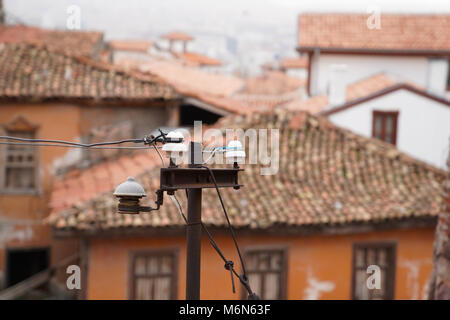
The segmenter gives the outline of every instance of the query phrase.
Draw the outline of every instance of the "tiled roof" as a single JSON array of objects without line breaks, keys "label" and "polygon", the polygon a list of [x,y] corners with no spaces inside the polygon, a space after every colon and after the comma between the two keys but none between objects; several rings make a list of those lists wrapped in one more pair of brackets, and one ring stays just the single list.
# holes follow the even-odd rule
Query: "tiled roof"
[{"label": "tiled roof", "polygon": [[226,97],[219,97],[208,94],[203,94],[192,96],[202,101],[223,109],[233,113],[242,114],[253,112],[260,112],[267,111],[284,104],[295,99],[298,99],[303,94],[294,92],[292,93],[271,95],[247,94],[236,94]]},{"label": "tiled roof", "polygon": [[0,25],[0,43],[17,44],[24,43],[36,45],[45,45],[48,49],[67,54],[72,54],[92,57],[96,55],[101,48],[101,44],[103,40],[103,33],[90,31],[51,30],[43,29],[21,25]]},{"label": "tiled roof", "polygon": [[308,57],[298,57],[296,58],[285,58],[281,59],[280,64],[280,68],[285,69],[304,69],[308,68],[309,62],[309,61]]},{"label": "tiled roof", "polygon": [[367,24],[370,14],[313,13],[306,13],[299,16],[298,28],[298,44],[300,49],[318,48],[388,50],[423,51],[450,51],[450,15],[441,14],[437,15],[389,14],[381,13],[380,19],[381,29],[368,28]]},{"label": "tiled roof", "polygon": [[241,91],[242,93],[253,94],[259,94],[274,95],[283,94],[295,91],[301,87],[306,87],[306,80],[286,75],[284,72],[278,71],[268,71],[257,77],[252,77],[247,79],[245,88]]},{"label": "tiled roof", "polygon": [[161,37],[168,40],[173,40],[190,41],[194,39],[194,38],[187,34],[182,32],[175,31],[164,35]]},{"label": "tiled roof", "polygon": [[188,67],[174,61],[160,60],[157,60],[145,63],[141,65],[140,70],[146,72],[150,72],[160,77],[176,88],[181,93],[189,95],[196,94],[208,94],[216,96],[228,96],[242,88],[244,84],[242,79],[229,75],[224,75],[206,72],[193,67]]},{"label": "tiled roof", "polygon": [[[305,83],[300,79],[290,77],[280,72],[273,72],[278,76],[271,76],[269,81],[255,81],[251,84],[253,89],[252,93],[247,92],[249,82],[235,76],[209,72],[193,67],[187,66],[179,62],[175,61],[159,59],[154,61],[136,64],[141,72],[148,72],[158,76],[171,85],[181,94],[197,99],[229,112],[236,113],[241,113],[252,112],[257,110],[264,111],[297,98],[302,95],[295,90],[301,87]],[[279,93],[273,94],[275,88]],[[259,85],[258,90],[256,90],[256,85]]]},{"label": "tiled roof", "polygon": [[141,40],[112,40],[108,42],[109,47],[113,49],[113,50],[130,51],[147,52],[149,48],[155,44],[151,41]]},{"label": "tiled roof", "polygon": [[[383,73],[380,73],[348,85],[346,93],[346,100],[347,102],[359,99],[370,95],[398,84],[397,80]],[[327,95],[318,95],[305,100],[297,99],[291,101],[282,106],[284,108],[288,110],[301,110],[308,111],[314,114],[321,112],[329,105],[329,100]]]},{"label": "tiled roof", "polygon": [[185,52],[181,53],[175,53],[176,56],[184,61],[185,64],[189,66],[220,66],[223,64],[220,60],[212,58],[207,56],[192,52]]},{"label": "tiled roof", "polygon": [[[289,226],[294,227],[309,226],[344,225],[354,223],[374,223],[413,218],[434,217],[440,212],[443,201],[443,183],[446,173],[414,159],[400,152],[393,146],[374,139],[365,138],[330,124],[325,119],[312,116],[305,112],[294,112],[278,111],[274,113],[252,113],[245,116],[224,117],[216,126],[220,128],[280,128],[280,146],[279,171],[276,175],[260,176],[260,165],[245,165],[245,171],[240,174],[240,182],[245,185],[239,192],[224,188],[222,192],[233,225],[238,228],[265,229],[276,226]],[[57,179],[55,183],[51,199],[52,212],[47,221],[57,229],[99,232],[103,230],[149,227],[160,228],[178,226],[184,224],[174,206],[167,197],[161,209],[151,214],[131,215],[121,215],[116,212],[117,203],[112,194],[114,187],[132,174],[145,188],[150,199],[155,199],[154,193],[159,185],[159,170],[155,154],[147,154],[121,158],[115,162],[104,163],[93,168]],[[208,225],[223,227],[227,225],[214,189],[203,191],[203,221]],[[178,198],[186,207],[185,195],[179,191]]]},{"label": "tiled roof", "polygon": [[70,56],[54,52],[43,47],[37,47],[25,44],[0,44],[0,97],[24,99],[28,98],[49,99],[55,98],[78,99],[169,99],[177,96],[174,89],[155,76],[134,74],[122,71],[108,64],[93,61],[87,58]]}]

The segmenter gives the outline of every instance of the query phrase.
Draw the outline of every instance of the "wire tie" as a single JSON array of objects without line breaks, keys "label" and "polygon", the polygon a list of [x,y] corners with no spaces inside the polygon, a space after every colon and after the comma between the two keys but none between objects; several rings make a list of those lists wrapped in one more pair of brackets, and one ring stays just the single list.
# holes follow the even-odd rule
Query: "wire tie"
[{"label": "wire tie", "polygon": [[233,261],[230,260],[226,261],[224,268],[230,271],[231,280],[232,284],[232,289],[234,294],[235,292],[235,287],[233,275],[233,269],[234,265]]}]

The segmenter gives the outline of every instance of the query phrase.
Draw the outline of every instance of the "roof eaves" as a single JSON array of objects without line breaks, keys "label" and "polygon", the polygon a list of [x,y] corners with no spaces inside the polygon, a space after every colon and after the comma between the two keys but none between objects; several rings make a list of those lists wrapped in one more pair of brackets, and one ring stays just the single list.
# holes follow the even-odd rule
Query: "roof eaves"
[{"label": "roof eaves", "polygon": [[318,113],[317,115],[322,116],[329,116],[335,113],[337,113],[357,105],[376,98],[380,97],[398,90],[404,89],[441,103],[450,106],[450,101],[444,98],[442,98],[419,89],[409,84],[405,83],[400,83],[389,87],[363,97],[358,98],[347,102],[341,105],[333,107],[332,109],[325,110]]},{"label": "roof eaves", "polygon": [[440,50],[406,49],[387,49],[365,48],[343,48],[333,47],[311,46],[304,46],[300,45],[295,49],[300,53],[310,53],[317,52],[321,53],[338,54],[350,54],[373,55],[377,55],[412,56],[431,56],[450,57],[450,50]]}]

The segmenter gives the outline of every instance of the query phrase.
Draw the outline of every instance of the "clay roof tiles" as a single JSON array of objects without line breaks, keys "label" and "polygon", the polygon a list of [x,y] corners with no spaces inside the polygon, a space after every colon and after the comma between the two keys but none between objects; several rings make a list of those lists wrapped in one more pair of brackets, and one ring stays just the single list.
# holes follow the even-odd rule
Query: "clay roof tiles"
[{"label": "clay roof tiles", "polygon": [[15,44],[19,44],[24,43],[28,44],[45,46],[50,50],[67,54],[91,57],[94,57],[102,47],[103,36],[103,32],[89,31],[53,30],[45,29],[22,25],[0,25],[0,43]]},{"label": "clay roof tiles", "polygon": [[[447,173],[411,158],[400,152],[393,146],[377,140],[359,136],[305,112],[290,112],[280,110],[276,112],[240,115],[223,118],[215,127],[222,128],[280,128],[280,147],[279,173],[266,176],[260,174],[260,165],[245,165],[245,171],[240,174],[240,183],[246,185],[238,192],[227,188],[222,191],[232,222],[238,228],[265,229],[276,226],[289,226],[293,227],[376,223],[413,218],[435,217],[440,212],[443,201],[443,182]],[[155,154],[149,152],[140,155],[142,162],[135,156],[126,156],[117,161],[120,171],[106,162],[76,174],[60,177],[55,183],[51,201],[52,213],[48,220],[57,229],[95,232],[108,229],[149,227],[156,228],[181,226],[183,222],[173,204],[167,198],[161,209],[153,214],[130,216],[116,213],[116,201],[111,193],[117,183],[133,173],[151,196],[158,189],[160,163]],[[216,193],[212,190],[204,190],[203,201],[203,221],[208,225],[222,227],[226,225]],[[87,195],[72,191],[82,189],[84,176],[89,175],[96,177],[101,167],[106,172],[117,170],[115,179],[105,174],[105,181],[96,180],[97,191]],[[184,194],[179,192],[178,197],[184,207],[187,203]]]},{"label": "clay roof tiles", "polygon": [[156,76],[122,71],[116,67],[84,57],[66,55],[49,49],[44,46],[36,46],[25,44],[10,44],[0,43],[0,97],[9,98],[29,98],[50,99],[54,98],[107,99],[170,99],[178,96],[173,88]]},{"label": "clay roof tiles", "polygon": [[446,14],[426,15],[400,14],[387,14],[383,13],[379,16],[380,28],[371,25],[376,22],[370,14],[320,13],[305,13],[299,15],[298,24],[298,43],[299,49],[309,50],[308,48],[338,49],[351,50],[355,49],[378,50],[423,51],[441,51],[450,52],[450,15]]}]

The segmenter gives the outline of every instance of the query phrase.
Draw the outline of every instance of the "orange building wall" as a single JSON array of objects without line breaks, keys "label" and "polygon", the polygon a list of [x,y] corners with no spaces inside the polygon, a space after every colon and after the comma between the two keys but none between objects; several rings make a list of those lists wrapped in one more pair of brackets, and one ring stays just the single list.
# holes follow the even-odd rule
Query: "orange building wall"
[{"label": "orange building wall", "polygon": [[[9,238],[0,242],[0,271],[5,269],[5,248],[42,247],[52,246],[51,255],[52,263],[57,261],[67,256],[71,249],[76,248],[76,242],[72,240],[52,242],[51,228],[41,224],[41,219],[48,215],[48,200],[52,181],[51,168],[54,160],[64,156],[70,149],[64,148],[44,147],[38,149],[40,165],[40,193],[31,195],[18,195],[0,194],[0,219],[15,220],[15,224],[13,234],[9,233]],[[67,104],[1,104],[0,109],[0,126],[9,123],[18,115],[24,116],[28,122],[39,126],[37,132],[37,138],[50,139],[75,140],[79,135],[79,128],[80,110],[78,106]],[[55,244],[62,244],[69,245],[67,248],[61,245],[51,246]]]},{"label": "orange building wall", "polygon": [[[397,241],[395,299],[421,299],[426,297],[427,285],[432,266],[432,246],[434,238],[434,229],[428,228],[404,230],[375,232],[360,234],[325,236],[290,237],[276,236],[240,236],[237,230],[240,247],[279,245],[288,247],[288,272],[287,299],[304,299],[316,296],[320,299],[351,299],[351,282],[353,243],[367,241]],[[184,237],[162,238],[116,238],[92,239],[90,243],[88,281],[88,299],[128,299],[129,267],[129,251],[139,249],[164,248],[179,248],[178,291],[178,299],[185,299],[185,264],[186,258]],[[230,276],[223,266],[223,262],[206,239],[202,241],[201,299],[240,299],[240,285],[236,294],[232,294]],[[232,258],[237,267],[239,263],[230,237],[221,235],[214,237],[226,256]],[[317,284],[324,281],[332,283],[335,288],[329,292],[317,292]]]},{"label": "orange building wall", "polygon": [[[79,105],[67,103],[6,103],[0,104],[0,126],[10,123],[18,116],[22,116],[30,123],[39,127],[36,133],[36,138],[72,141],[79,141],[79,138],[89,133],[92,128],[127,120],[133,120],[133,128],[137,136],[142,136],[149,134],[151,130],[166,124],[168,120],[167,101],[151,102],[147,105],[137,106],[125,104],[108,106],[96,105]],[[53,265],[62,259],[73,254],[78,248],[78,240],[52,240],[51,228],[41,223],[49,212],[49,201],[52,182],[52,173],[55,160],[64,158],[77,158],[80,149],[53,147],[41,147],[37,149],[40,169],[39,192],[35,194],[22,195],[0,194],[0,221],[8,221],[14,223],[13,230],[9,230],[7,239],[0,237],[0,290],[2,286],[2,275],[6,268],[6,259],[5,248],[13,248],[51,247],[51,264]]]}]

